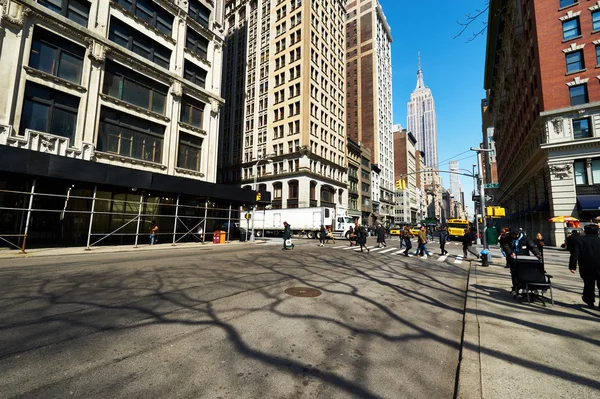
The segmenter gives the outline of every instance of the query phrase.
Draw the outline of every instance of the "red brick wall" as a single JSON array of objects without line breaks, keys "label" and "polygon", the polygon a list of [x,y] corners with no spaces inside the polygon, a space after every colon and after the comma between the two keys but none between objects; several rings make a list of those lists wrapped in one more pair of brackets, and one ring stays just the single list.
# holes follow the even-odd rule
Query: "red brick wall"
[{"label": "red brick wall", "polygon": [[394,133],[393,137],[394,151],[394,181],[397,180],[400,175],[408,173],[408,168],[406,156],[407,150],[407,133],[403,131],[399,133]]},{"label": "red brick wall", "polygon": [[363,145],[371,150],[372,157],[375,157],[378,152],[374,149],[374,138],[375,134],[374,129],[374,102],[373,61],[372,52],[360,58],[361,69],[360,84],[360,94],[361,100],[360,104],[361,110],[360,114],[361,118],[361,135]]}]

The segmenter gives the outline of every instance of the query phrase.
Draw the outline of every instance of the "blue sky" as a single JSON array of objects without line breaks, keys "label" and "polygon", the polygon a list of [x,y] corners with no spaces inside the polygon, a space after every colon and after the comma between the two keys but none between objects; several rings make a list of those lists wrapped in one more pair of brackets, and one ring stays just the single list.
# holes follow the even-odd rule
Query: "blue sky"
[{"label": "blue sky", "polygon": [[[487,19],[487,15],[474,23],[472,28],[456,39],[451,39],[461,30],[456,21],[465,21],[465,14],[484,7],[485,0],[463,0],[459,2],[443,0],[432,0],[428,2],[400,0],[379,0],[391,28],[394,41],[392,45],[394,123],[399,123],[406,128],[407,104],[411,93],[416,87],[417,55],[421,51],[421,62],[425,83],[432,91],[435,101],[436,107],[440,169],[448,170],[448,159],[458,159],[460,167],[470,170],[476,161],[475,153],[471,152],[457,156],[472,147],[477,147],[482,140],[480,103],[485,94],[483,87],[483,73],[485,54],[485,33],[469,43],[465,43],[474,31],[479,31]],[[469,197],[473,186],[472,178],[461,177],[465,194],[471,212],[473,208]],[[449,187],[448,174],[443,174],[444,186]]]}]

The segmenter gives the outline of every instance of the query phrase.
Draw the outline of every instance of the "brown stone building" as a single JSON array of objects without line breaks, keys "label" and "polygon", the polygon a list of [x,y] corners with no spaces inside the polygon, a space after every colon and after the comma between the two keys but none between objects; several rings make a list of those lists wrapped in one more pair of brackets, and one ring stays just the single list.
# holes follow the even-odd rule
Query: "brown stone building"
[{"label": "brown stone building", "polygon": [[396,190],[396,198],[395,219],[396,223],[417,223],[417,198],[416,194],[417,184],[417,172],[416,152],[415,147],[417,142],[412,133],[408,132],[399,125],[394,125],[393,130],[394,154],[394,170],[395,180],[404,178],[406,182],[406,190]]}]

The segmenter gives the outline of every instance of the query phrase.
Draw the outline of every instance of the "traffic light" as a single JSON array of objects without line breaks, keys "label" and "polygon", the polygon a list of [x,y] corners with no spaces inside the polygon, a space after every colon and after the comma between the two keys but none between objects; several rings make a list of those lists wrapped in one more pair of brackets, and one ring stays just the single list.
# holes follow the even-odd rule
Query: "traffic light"
[{"label": "traffic light", "polygon": [[259,191],[256,195],[256,201],[261,201],[261,199],[262,197],[260,192]]},{"label": "traffic light", "polygon": [[488,206],[490,207],[486,207],[486,216],[489,217],[493,217],[498,218],[505,217],[505,208],[494,206]]},{"label": "traffic light", "polygon": [[398,190],[402,190],[402,180],[398,179],[400,180],[396,180],[396,189]]}]

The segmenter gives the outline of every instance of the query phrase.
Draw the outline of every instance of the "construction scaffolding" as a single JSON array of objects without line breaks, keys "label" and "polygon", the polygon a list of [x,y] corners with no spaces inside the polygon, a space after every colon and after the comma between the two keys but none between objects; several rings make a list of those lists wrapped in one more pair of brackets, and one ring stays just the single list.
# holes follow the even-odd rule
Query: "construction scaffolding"
[{"label": "construction scaffolding", "polygon": [[97,186],[77,188],[73,185],[68,186],[63,194],[56,194],[57,188],[45,191],[37,186],[35,178],[27,191],[0,189],[0,243],[25,252],[29,241],[34,240],[37,245],[76,245],[89,249],[100,244],[132,245],[150,244],[151,229],[156,225],[158,230],[155,234],[159,243],[169,242],[173,245],[182,242],[194,241],[201,243],[213,239],[214,231],[221,230],[226,231],[226,241],[231,241],[238,232],[240,206],[228,201],[224,202],[217,199],[138,192],[135,188],[128,192],[101,189]]}]

